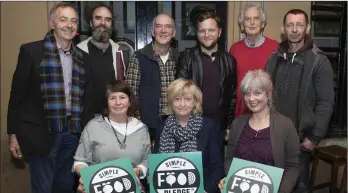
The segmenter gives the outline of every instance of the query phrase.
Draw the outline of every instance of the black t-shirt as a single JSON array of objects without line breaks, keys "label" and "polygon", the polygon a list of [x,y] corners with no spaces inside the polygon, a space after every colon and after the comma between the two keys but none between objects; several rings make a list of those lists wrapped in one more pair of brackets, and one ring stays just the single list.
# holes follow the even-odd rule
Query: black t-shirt
[{"label": "black t-shirt", "polygon": [[208,55],[203,52],[201,52],[201,56],[203,72],[203,82],[201,90],[202,90],[203,100],[203,105],[202,103],[203,111],[203,115],[206,116],[211,117],[218,121],[219,118],[219,103],[221,94],[220,93],[220,74],[218,68],[217,60],[216,59],[212,60],[212,58]]},{"label": "black t-shirt", "polygon": [[87,69],[86,76],[86,80],[85,99],[84,103],[90,113],[98,113],[98,114],[102,113],[104,108],[107,108],[107,100],[105,99],[105,95],[106,85],[112,81],[116,80],[113,64],[112,50],[111,45],[104,51],[98,48],[93,44],[89,40],[88,45],[89,54],[85,53],[84,58],[85,65]]}]

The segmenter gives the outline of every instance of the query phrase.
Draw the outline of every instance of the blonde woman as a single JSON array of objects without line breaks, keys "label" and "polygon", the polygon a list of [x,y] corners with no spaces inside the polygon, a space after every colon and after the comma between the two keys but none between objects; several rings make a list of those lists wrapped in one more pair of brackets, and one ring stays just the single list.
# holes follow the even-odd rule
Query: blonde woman
[{"label": "blonde woman", "polygon": [[206,192],[213,193],[218,192],[217,185],[223,174],[223,161],[221,155],[221,142],[219,136],[219,129],[218,124],[208,118],[202,116],[202,94],[199,88],[190,80],[179,78],[170,84],[167,91],[167,100],[169,117],[165,121],[162,128],[158,131],[160,136],[157,140],[155,144],[158,145],[159,153],[190,152],[202,151],[202,155],[204,179],[204,187]]}]

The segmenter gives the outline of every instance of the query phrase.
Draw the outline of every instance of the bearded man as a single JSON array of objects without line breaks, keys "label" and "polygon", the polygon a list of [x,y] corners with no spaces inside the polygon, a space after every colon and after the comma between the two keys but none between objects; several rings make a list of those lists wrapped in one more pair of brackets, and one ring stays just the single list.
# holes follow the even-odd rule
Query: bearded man
[{"label": "bearded man", "polygon": [[106,85],[112,81],[117,80],[124,80],[125,78],[126,64],[125,59],[119,45],[110,39],[113,30],[113,18],[112,9],[106,5],[102,4],[98,4],[91,12],[90,17],[90,25],[92,33],[92,36],[77,45],[81,49],[84,51],[84,63],[86,67],[86,86],[83,101],[84,110],[82,115],[83,125],[87,125],[88,121],[97,116],[100,116],[106,107],[106,102],[104,97]]},{"label": "bearded man", "polygon": [[[197,27],[197,36],[198,44],[197,46],[186,50],[180,55],[176,70],[176,78],[183,78],[192,80],[199,86],[202,91],[203,97],[203,116],[205,116],[213,119],[220,125],[221,147],[225,139],[226,131],[232,123],[235,109],[236,70],[236,61],[228,52],[219,49],[217,43],[221,34],[220,19],[216,16],[214,12],[206,12],[198,16],[196,25]],[[220,151],[223,152],[223,147]]]}]

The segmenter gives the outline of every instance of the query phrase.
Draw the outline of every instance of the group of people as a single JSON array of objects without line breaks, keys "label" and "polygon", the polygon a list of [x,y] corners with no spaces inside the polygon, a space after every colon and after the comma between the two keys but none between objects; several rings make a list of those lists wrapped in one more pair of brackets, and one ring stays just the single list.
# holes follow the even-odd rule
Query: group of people
[{"label": "group of people", "polygon": [[[250,5],[239,14],[238,22],[246,38],[234,44],[229,53],[219,48],[217,43],[221,33],[220,19],[211,11],[202,12],[197,18],[196,25],[197,46],[181,52],[170,46],[176,32],[175,22],[168,14],[160,14],[154,18],[152,30],[153,41],[134,53],[129,59],[111,38],[114,16],[111,8],[102,4],[95,7],[90,14],[91,37],[75,46],[73,40],[76,35],[78,23],[78,13],[71,4],[64,2],[55,5],[50,12],[50,30],[42,40],[21,45],[16,69],[13,76],[8,111],[7,127],[10,151],[15,158],[27,160],[29,164],[32,189],[32,193],[68,193],[85,190],[81,178],[78,183],[81,168],[124,157],[130,157],[140,186],[147,186],[144,182],[148,172],[148,154],[156,153],[191,152],[202,151],[204,191],[210,193],[221,192],[226,176],[234,157],[285,169],[278,192],[308,192],[310,154],[326,133],[334,104],[333,71],[328,59],[309,38],[310,26],[308,15],[302,9],[292,9],[285,14],[281,29],[287,39],[280,43],[262,35],[267,22],[266,13],[257,5]],[[226,152],[223,144],[227,141]]]}]

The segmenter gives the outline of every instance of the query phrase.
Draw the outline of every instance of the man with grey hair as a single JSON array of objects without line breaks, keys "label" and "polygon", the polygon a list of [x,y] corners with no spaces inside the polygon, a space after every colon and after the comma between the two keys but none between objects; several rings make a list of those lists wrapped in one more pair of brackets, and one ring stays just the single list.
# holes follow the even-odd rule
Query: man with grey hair
[{"label": "man with grey hair", "polygon": [[108,6],[102,3],[95,6],[92,10],[89,17],[90,19],[90,25],[92,32],[92,36],[78,44],[77,46],[84,51],[84,62],[86,69],[86,86],[84,95],[83,112],[82,121],[83,119],[83,125],[85,125],[96,116],[100,116],[107,107],[107,103],[104,96],[106,85],[112,81],[125,79],[126,66],[128,57],[120,50],[120,46],[111,39],[110,38],[113,30],[113,18],[112,9]]},{"label": "man with grey hair", "polygon": [[267,18],[266,14],[263,9],[256,5],[251,4],[247,7],[239,14],[238,21],[242,32],[245,36],[244,40],[239,41],[232,45],[229,52],[236,60],[237,64],[236,66],[238,74],[237,75],[237,81],[236,106],[235,115],[236,117],[244,113],[244,109],[247,110],[247,108],[243,108],[242,101],[241,92],[239,87],[242,80],[246,73],[250,70],[263,69],[265,66],[267,60],[271,54],[277,50],[278,42],[269,38],[265,37],[262,33],[267,23]]},{"label": "man with grey hair", "polygon": [[43,40],[28,43],[21,46],[16,69],[13,76],[8,109],[7,125],[8,123],[7,132],[9,135],[9,147],[12,154],[16,159],[21,159],[25,158],[28,161],[30,169],[31,185],[33,193],[70,193],[74,192],[75,182],[74,174],[70,171],[73,163],[73,156],[76,150],[78,142],[78,134],[82,131],[81,126],[80,115],[82,110],[81,103],[82,94],[84,91],[84,74],[85,70],[82,60],[82,51],[75,46],[71,40],[76,36],[78,21],[78,14],[72,5],[68,3],[58,3],[50,10],[50,19],[49,24],[51,29],[45,36]]},{"label": "man with grey hair", "polygon": [[131,58],[128,67],[126,80],[132,88],[135,95],[139,101],[140,117],[141,121],[149,127],[150,137],[152,141],[156,138],[156,131],[161,123],[161,117],[164,113],[163,111],[166,106],[166,93],[168,85],[174,80],[175,68],[176,62],[179,54],[178,51],[170,46],[172,40],[175,36],[176,32],[174,20],[167,14],[161,14],[156,16],[153,22],[152,35],[154,40],[143,48],[135,52]]}]

